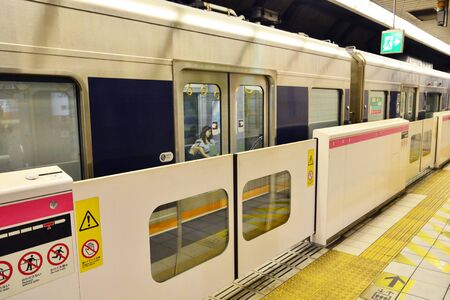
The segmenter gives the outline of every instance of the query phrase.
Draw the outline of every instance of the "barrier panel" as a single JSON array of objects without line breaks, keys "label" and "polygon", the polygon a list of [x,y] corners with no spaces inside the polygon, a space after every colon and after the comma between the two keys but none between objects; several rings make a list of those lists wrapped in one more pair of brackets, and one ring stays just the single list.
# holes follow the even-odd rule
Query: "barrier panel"
[{"label": "barrier panel", "polygon": [[80,266],[80,291],[82,299],[140,299],[147,297],[151,299],[200,299],[226,285],[234,279],[233,159],[232,155],[224,156],[105,177],[74,183],[74,195],[77,218],[78,253]]},{"label": "barrier panel", "polygon": [[442,167],[446,162],[450,160],[450,111],[444,112],[434,113],[434,117],[437,117],[437,139],[436,148],[437,146],[436,152],[435,167]]},{"label": "barrier panel", "polygon": [[434,167],[436,152],[436,142],[437,122],[437,118],[433,117],[434,118],[430,118],[422,120],[423,124],[422,133],[421,159],[421,164],[420,171],[421,173],[425,171]]},{"label": "barrier panel", "polygon": [[423,136],[423,122],[421,119],[420,121],[410,122],[409,126],[408,141],[408,147],[407,147],[409,155],[408,156],[408,161],[406,173],[407,175],[407,183],[414,181],[419,175],[421,171],[422,142]]},{"label": "barrier panel", "polygon": [[407,153],[408,121],[401,119],[387,120],[314,130],[314,137],[318,139],[318,155],[317,210],[315,242],[324,245],[330,242],[348,227],[388,200],[404,190],[406,184],[405,171],[407,164]]},{"label": "barrier panel", "polygon": [[314,230],[315,159],[316,147],[315,139],[301,142],[267,148],[236,154],[237,177],[236,198],[237,217],[236,222],[237,226],[238,270],[238,277],[242,276],[256,267],[266,262],[295,243],[312,235]]}]

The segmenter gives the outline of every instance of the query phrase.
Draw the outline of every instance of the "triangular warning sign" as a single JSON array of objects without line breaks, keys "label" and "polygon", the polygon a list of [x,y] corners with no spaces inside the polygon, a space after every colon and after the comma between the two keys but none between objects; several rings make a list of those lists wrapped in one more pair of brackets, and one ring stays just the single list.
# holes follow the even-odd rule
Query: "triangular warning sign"
[{"label": "triangular warning sign", "polygon": [[80,232],[83,231],[94,228],[99,226],[99,224],[89,210],[88,210],[85,215],[83,219],[82,223],[79,229]]}]

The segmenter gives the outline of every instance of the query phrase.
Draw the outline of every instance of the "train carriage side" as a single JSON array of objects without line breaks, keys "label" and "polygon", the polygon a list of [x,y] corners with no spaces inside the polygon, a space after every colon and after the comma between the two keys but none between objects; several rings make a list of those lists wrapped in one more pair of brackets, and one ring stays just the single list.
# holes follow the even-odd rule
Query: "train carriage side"
[{"label": "train carriage side", "polygon": [[[341,124],[346,117],[342,109],[348,96],[350,56],[337,46],[218,14],[169,3],[143,2],[137,7],[114,3],[67,0],[59,6],[50,1],[19,1],[7,0],[4,4],[0,45],[2,84],[2,132],[7,138],[0,160],[2,172],[57,163],[76,179],[95,177],[166,164],[171,162],[189,160],[190,150],[206,125],[217,142],[211,154],[229,153],[306,139],[313,128]],[[58,158],[52,154],[70,139],[71,150]],[[30,21],[20,26],[10,26],[24,18]],[[24,132],[31,128],[32,135],[30,139]],[[45,85],[46,93],[36,91]],[[50,122],[38,120],[36,114]]]}]

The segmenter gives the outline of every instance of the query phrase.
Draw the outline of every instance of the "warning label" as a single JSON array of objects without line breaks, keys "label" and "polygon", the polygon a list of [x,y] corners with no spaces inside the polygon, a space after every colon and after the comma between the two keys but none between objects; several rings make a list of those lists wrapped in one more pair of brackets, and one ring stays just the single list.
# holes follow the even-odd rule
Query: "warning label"
[{"label": "warning label", "polygon": [[99,224],[90,211],[88,210],[85,215],[81,224],[79,231],[82,231],[94,228],[99,226]]},{"label": "warning label", "polygon": [[314,185],[314,178],[315,162],[314,164],[315,158],[315,151],[314,149],[310,149],[308,150],[307,169],[307,186],[310,187]]},{"label": "warning label", "polygon": [[97,197],[75,202],[76,214],[76,222],[78,230],[77,234],[78,236],[78,249],[80,261],[80,272],[84,272],[100,266],[103,264],[101,237],[101,225],[99,203],[99,199]]},{"label": "warning label", "polygon": [[[41,201],[45,201],[45,207],[49,207],[48,201],[55,201],[61,206],[67,207],[61,215],[52,215],[53,211],[49,210],[46,218],[33,219],[23,222],[23,219],[18,222],[20,225],[13,224],[14,220],[10,218],[11,222],[0,229],[0,299],[4,299],[28,289],[36,287],[45,283],[70,274],[74,272],[73,259],[70,255],[73,243],[71,224],[72,195],[56,195],[51,199],[43,198],[30,201],[26,203],[14,204],[7,206],[0,206],[0,214],[6,211],[23,216],[23,210],[33,207],[41,207]],[[54,272],[56,267],[58,271]]]}]

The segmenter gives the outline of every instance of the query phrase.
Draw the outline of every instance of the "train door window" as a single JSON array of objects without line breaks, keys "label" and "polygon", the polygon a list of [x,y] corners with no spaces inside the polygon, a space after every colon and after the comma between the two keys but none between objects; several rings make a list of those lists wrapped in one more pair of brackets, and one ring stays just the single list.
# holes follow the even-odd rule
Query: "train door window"
[{"label": "train door window", "polygon": [[158,282],[163,282],[169,279],[221,254],[225,249],[228,243],[229,234],[228,221],[228,197],[225,190],[219,189],[163,205],[156,208],[150,217],[149,224],[150,255],[151,261],[151,273],[154,280]]},{"label": "train door window", "polygon": [[441,94],[437,93],[426,93],[425,98],[425,107],[426,111],[425,116],[427,118],[432,118],[434,112],[439,112],[440,108]]},{"label": "train door window", "polygon": [[242,197],[243,201],[243,212],[242,216],[243,228],[243,237],[248,241],[253,239],[287,222],[290,216],[291,198],[291,177],[288,171],[278,173],[249,181],[244,188]]},{"label": "train door window", "polygon": [[414,121],[416,118],[416,88],[404,87],[402,91],[401,113],[401,117],[405,119],[410,121]]},{"label": "train door window", "polygon": [[309,138],[312,138],[312,134],[314,129],[336,126],[338,126],[340,121],[340,107],[341,91],[333,89],[324,89],[312,88],[311,93],[309,107],[308,130]]},{"label": "train door window", "polygon": [[51,165],[57,165],[67,173],[75,180],[81,179],[82,175],[77,96],[77,88],[75,83],[68,79],[60,78],[21,76],[8,76],[2,75],[0,79],[0,172],[4,172]]},{"label": "train door window", "polygon": [[230,135],[230,152],[234,153],[244,151],[251,150],[268,146],[268,111],[267,84],[265,77],[252,75],[230,73],[230,109],[229,113]]},{"label": "train door window", "polygon": [[183,91],[184,119],[184,131],[185,161],[215,156],[221,154],[221,91],[218,85],[214,84],[194,83],[185,84]]},{"label": "train door window", "polygon": [[264,100],[263,89],[259,86],[247,86],[241,85],[236,92],[236,111],[237,119],[236,138],[237,152],[261,148],[264,146]]},{"label": "train door window", "polygon": [[376,121],[385,119],[387,91],[371,91],[369,92],[368,111],[368,121]]}]

